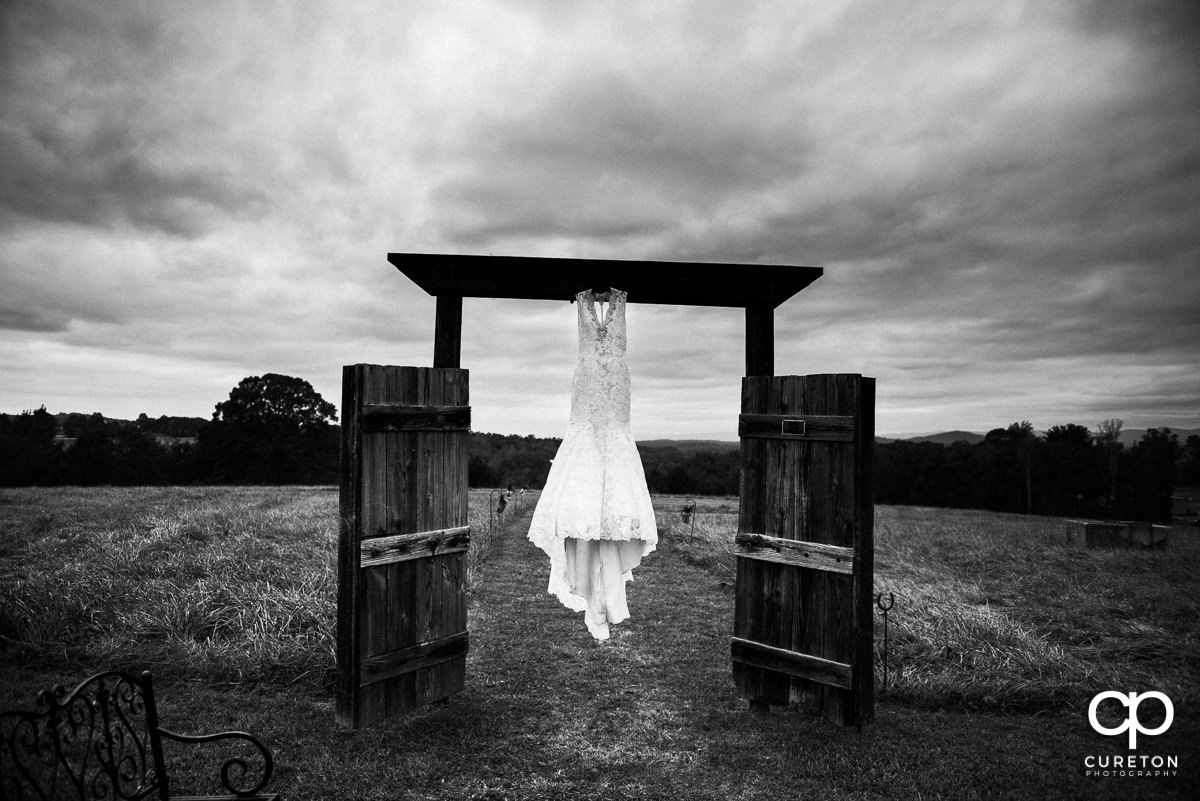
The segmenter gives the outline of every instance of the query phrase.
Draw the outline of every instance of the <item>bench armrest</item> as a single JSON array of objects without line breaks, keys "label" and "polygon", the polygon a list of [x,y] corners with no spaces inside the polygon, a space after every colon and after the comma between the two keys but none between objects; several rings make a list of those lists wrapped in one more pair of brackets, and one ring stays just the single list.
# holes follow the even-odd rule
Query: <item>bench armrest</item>
[{"label": "bench armrest", "polygon": [[271,751],[255,737],[245,732],[229,731],[206,735],[183,735],[159,727],[158,732],[162,736],[184,744],[201,744],[225,740],[243,740],[254,746],[258,751],[263,762],[262,777],[257,783],[249,787],[239,786],[248,775],[253,776],[250,765],[240,756],[232,757],[224,762],[220,770],[221,783],[225,790],[237,796],[250,796],[258,794],[271,779],[274,767]]}]

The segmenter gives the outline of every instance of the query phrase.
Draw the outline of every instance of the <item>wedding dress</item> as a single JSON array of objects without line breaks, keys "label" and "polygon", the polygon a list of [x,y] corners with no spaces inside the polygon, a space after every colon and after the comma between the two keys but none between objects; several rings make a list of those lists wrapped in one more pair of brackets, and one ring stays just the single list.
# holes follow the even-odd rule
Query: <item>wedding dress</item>
[{"label": "wedding dress", "polygon": [[629,618],[624,584],[632,579],[632,571],[657,544],[656,520],[639,456],[630,429],[630,381],[626,361],[625,293],[615,289],[610,292],[608,305],[598,311],[589,290],[576,295],[579,353],[573,381],[569,423],[531,521],[528,538],[550,556],[549,591],[570,609],[585,612],[585,623],[596,640],[609,638],[609,626]]}]

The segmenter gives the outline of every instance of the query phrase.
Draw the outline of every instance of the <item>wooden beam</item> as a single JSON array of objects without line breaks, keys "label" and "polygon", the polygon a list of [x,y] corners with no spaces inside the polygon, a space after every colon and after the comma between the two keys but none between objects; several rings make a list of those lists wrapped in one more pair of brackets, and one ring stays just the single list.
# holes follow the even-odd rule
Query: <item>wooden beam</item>
[{"label": "wooden beam", "polygon": [[789,415],[767,414],[740,414],[739,419],[739,437],[747,437],[771,439],[801,439],[811,441],[842,442],[854,442],[855,426],[853,416],[831,415]]},{"label": "wooden beam", "polygon": [[766,303],[746,306],[746,376],[767,375],[774,375],[774,346],[773,307]]},{"label": "wooden beam", "polygon": [[628,292],[628,303],[707,306],[741,308],[751,305],[779,306],[823,275],[820,268],[790,265],[734,264],[559,258],[510,257],[485,255],[389,253],[388,260],[430,296],[533,299],[570,301],[578,291],[611,286]]},{"label": "wooden beam", "polygon": [[780,538],[753,533],[736,534],[735,541],[738,547],[736,556],[759,559],[807,568],[852,575],[856,562],[854,548]]},{"label": "wooden beam", "polygon": [[418,558],[467,551],[470,541],[468,525],[450,528],[407,534],[394,534],[363,539],[360,544],[360,567],[369,567],[383,565]]},{"label": "wooden beam", "polygon": [[461,359],[462,295],[441,294],[436,297],[436,309],[434,343],[433,368],[459,368]]},{"label": "wooden beam", "polygon": [[420,406],[400,404],[369,404],[362,407],[362,429],[364,433],[396,432],[401,431],[441,431],[470,430],[470,406]]},{"label": "wooden beam", "polygon": [[464,657],[469,650],[469,634],[464,631],[431,641],[364,659],[362,663],[361,686],[366,686],[434,665]]},{"label": "wooden beam", "polygon": [[784,649],[770,646],[733,636],[731,643],[732,661],[817,682],[821,684],[847,689],[852,688],[852,669],[850,665]]}]

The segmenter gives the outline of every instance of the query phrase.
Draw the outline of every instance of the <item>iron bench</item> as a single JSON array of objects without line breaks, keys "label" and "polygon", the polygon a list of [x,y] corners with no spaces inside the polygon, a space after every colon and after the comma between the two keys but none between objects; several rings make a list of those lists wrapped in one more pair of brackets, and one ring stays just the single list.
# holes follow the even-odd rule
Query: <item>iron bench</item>
[{"label": "iron bench", "polygon": [[[271,751],[253,736],[239,731],[197,736],[180,735],[159,726],[150,672],[144,672],[138,677],[119,671],[109,671],[90,676],[69,693],[61,686],[37,694],[37,711],[7,711],[0,714],[0,801],[76,799],[106,799],[110,801],[196,801],[201,798],[247,801],[273,801],[279,795],[261,793],[274,771]],[[227,794],[218,796],[173,796],[163,752],[163,739],[190,745],[232,740],[238,751],[220,767],[220,782]],[[245,783],[259,774],[250,767],[261,763],[261,778],[254,784]]]}]

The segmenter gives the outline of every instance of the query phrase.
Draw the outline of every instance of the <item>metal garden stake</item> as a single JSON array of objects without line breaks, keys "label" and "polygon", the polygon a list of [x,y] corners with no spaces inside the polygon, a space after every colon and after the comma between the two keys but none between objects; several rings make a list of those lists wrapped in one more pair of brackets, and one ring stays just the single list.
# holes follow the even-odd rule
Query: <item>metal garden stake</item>
[{"label": "metal garden stake", "polygon": [[885,693],[888,687],[889,671],[889,666],[888,662],[889,654],[889,623],[888,614],[890,609],[894,606],[895,600],[894,594],[889,591],[886,606],[883,600],[883,593],[878,593],[876,597],[876,605],[882,612],[884,623],[883,672],[883,689]]},{"label": "metal garden stake", "polygon": [[681,518],[683,523],[690,523],[690,533],[689,542],[694,544],[695,538],[695,520],[696,504],[695,500],[688,498],[685,504],[681,511]]}]

